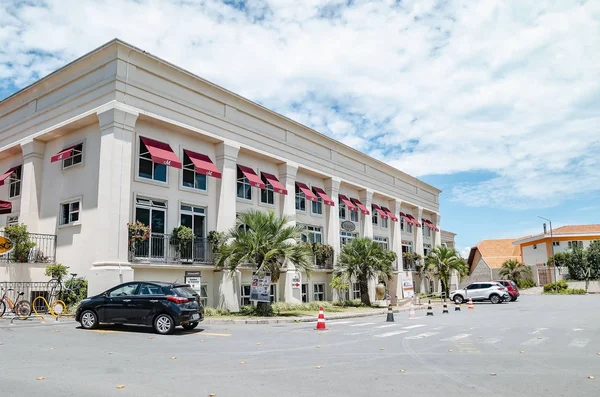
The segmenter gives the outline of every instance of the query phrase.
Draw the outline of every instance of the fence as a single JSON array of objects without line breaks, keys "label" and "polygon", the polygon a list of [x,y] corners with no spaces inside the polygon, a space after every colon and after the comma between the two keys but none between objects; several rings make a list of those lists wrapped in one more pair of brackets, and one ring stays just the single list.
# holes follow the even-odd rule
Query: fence
[{"label": "fence", "polygon": [[[18,300],[27,300],[32,303],[37,297],[42,296],[48,301],[49,295],[49,290],[46,282],[0,282],[1,294],[5,294],[14,302]],[[35,309],[39,312],[43,312],[47,310],[43,300],[39,299],[36,303]],[[24,295],[20,299],[16,296],[18,292],[24,292]]]},{"label": "fence", "polygon": [[207,238],[196,238],[192,241],[184,244],[173,244],[171,234],[151,233],[150,237],[146,240],[141,242],[137,242],[135,246],[131,251],[132,261],[166,262],[170,263],[174,262],[179,263],[212,263],[212,247]]},{"label": "fence", "polygon": [[[28,241],[35,244],[31,249],[22,252],[18,247],[14,247],[13,251],[6,255],[0,256],[0,262],[45,263],[54,263],[56,259],[56,235],[46,234],[29,233]],[[0,236],[5,237],[5,231],[0,231]]]},{"label": "fence", "polygon": [[330,255],[332,256],[328,257],[324,260],[317,260],[315,257],[315,267],[318,269],[333,269],[334,259],[333,255]]}]

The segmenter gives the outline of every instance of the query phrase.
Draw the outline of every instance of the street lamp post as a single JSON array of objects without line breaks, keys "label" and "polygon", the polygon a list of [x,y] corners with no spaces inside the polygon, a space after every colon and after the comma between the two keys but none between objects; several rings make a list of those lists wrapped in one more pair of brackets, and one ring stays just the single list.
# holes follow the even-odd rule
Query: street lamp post
[{"label": "street lamp post", "polygon": [[549,219],[539,216],[538,217],[538,218],[545,220],[549,222],[550,230],[550,239],[552,256],[554,268],[555,284],[557,292],[558,292],[558,287],[557,280],[558,282],[557,270],[557,266],[554,259],[555,251],[554,253],[553,234],[552,223]]}]

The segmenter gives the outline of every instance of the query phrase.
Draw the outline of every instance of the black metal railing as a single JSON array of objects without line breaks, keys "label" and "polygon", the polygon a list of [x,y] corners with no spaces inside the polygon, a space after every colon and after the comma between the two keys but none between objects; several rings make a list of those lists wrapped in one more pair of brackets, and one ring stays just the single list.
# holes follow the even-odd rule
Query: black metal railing
[{"label": "black metal railing", "polygon": [[417,262],[405,259],[403,261],[403,271],[416,271],[417,269],[416,263]]},{"label": "black metal railing", "polygon": [[[54,263],[56,260],[56,235],[48,234],[29,233],[27,242],[35,244],[29,248],[28,248],[18,244],[18,242],[13,241],[14,247],[11,253],[0,256],[0,262],[42,263]],[[5,231],[0,231],[0,236],[6,237]]]},{"label": "black metal railing", "polygon": [[[35,300],[35,309],[39,312],[45,312],[48,311],[43,299],[35,299],[42,296],[47,302],[49,299],[49,291],[47,282],[0,282],[0,296],[6,295],[14,302],[21,300],[27,300],[33,304]],[[18,292],[25,292],[21,297],[17,297]]]},{"label": "black metal railing", "polygon": [[318,269],[333,269],[334,259],[333,255],[324,259],[319,259],[315,258],[315,267]]},{"label": "black metal railing", "polygon": [[170,234],[152,233],[148,239],[140,242],[136,242],[134,247],[130,247],[130,255],[132,261],[162,262],[172,263],[212,263],[212,246],[207,238],[194,238],[191,242],[183,243],[175,242]]}]

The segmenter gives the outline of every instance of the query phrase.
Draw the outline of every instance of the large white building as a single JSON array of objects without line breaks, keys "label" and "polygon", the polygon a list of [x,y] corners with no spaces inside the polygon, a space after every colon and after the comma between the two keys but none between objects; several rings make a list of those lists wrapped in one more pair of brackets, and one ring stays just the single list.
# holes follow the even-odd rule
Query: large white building
[{"label": "large white building", "polygon": [[[201,271],[203,295],[208,305],[235,309],[248,301],[251,268],[234,275],[214,269],[207,237],[210,231],[226,231],[234,225],[237,213],[251,208],[269,210],[291,217],[308,228],[311,239],[330,245],[339,253],[341,244],[358,236],[370,236],[398,254],[397,272],[402,272],[402,251],[410,250],[423,254],[441,242],[439,206],[440,190],[368,156],[119,40],[112,41],[0,102],[0,214],[0,223],[25,223],[36,246],[21,263],[5,257],[0,265],[0,281],[45,281],[44,266],[56,260],[89,280],[90,295],[124,280],[183,280],[186,271]],[[334,294],[330,287],[332,263],[321,263],[310,279],[302,276],[302,288],[292,289],[292,268],[272,288],[273,300],[331,300]],[[192,253],[176,254],[168,234],[179,225],[191,226],[196,236]],[[127,224],[137,220],[152,226],[152,237],[130,253]],[[391,296],[403,296],[397,274],[389,286]]]}]

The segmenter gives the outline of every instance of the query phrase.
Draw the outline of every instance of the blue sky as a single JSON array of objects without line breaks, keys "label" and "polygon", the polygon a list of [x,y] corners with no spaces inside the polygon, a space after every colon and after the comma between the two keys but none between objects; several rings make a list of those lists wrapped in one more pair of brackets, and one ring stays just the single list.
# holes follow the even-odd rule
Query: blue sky
[{"label": "blue sky", "polygon": [[600,1],[525,2],[518,0],[461,1],[451,0],[224,0],[1,0],[6,12],[0,13],[0,99],[116,37],[126,41],[369,154],[442,189],[441,204],[443,228],[457,233],[457,245],[462,251],[483,238],[515,237],[542,230],[540,215],[552,219],[555,226],[577,223],[600,223],[600,34]]}]

